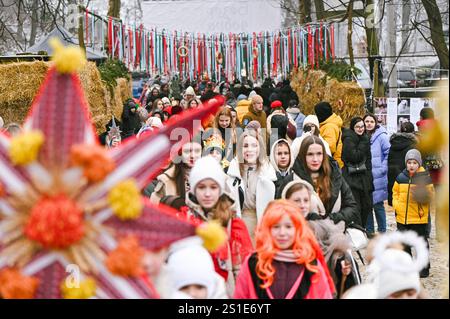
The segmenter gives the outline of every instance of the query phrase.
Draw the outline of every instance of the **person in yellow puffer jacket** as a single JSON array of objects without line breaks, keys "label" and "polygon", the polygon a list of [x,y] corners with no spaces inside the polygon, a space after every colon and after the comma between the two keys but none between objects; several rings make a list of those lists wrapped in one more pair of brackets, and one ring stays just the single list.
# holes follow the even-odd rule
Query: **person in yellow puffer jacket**
[{"label": "person in yellow puffer jacket", "polygon": [[251,104],[251,100],[246,98],[248,97],[242,94],[238,96],[237,100],[237,104],[235,109],[237,114],[237,117],[239,121],[241,124],[244,116],[248,111],[249,107]]},{"label": "person in yellow puffer jacket", "polygon": [[320,134],[322,137],[329,145],[332,156],[337,162],[340,168],[344,166],[343,162],[341,158],[342,154],[342,135],[341,128],[342,130],[343,121],[341,117],[337,114],[333,113],[331,105],[327,102],[320,102],[314,107],[315,112],[320,124]]},{"label": "person in yellow puffer jacket", "polygon": [[[428,172],[422,166],[422,161],[420,152],[416,149],[410,149],[405,156],[406,169],[401,172],[397,177],[393,187],[393,207],[395,211],[397,226],[397,230],[402,231],[406,231],[411,230],[415,232],[425,240],[428,248],[428,242],[426,234],[430,204],[434,195],[434,190],[431,178]],[[421,278],[428,277],[430,264],[420,272]]]}]

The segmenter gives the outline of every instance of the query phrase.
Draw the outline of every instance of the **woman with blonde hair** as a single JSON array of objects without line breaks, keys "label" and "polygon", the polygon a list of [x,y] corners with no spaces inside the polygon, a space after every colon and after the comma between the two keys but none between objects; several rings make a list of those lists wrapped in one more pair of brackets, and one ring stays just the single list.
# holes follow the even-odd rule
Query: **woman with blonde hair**
[{"label": "woman with blonde hair", "polygon": [[237,279],[234,298],[241,299],[332,299],[335,291],[333,281],[329,273],[320,247],[306,221],[296,205],[286,200],[277,200],[270,203],[265,212],[256,234],[256,252],[247,257]]},{"label": "woman with blonde hair", "polygon": [[227,173],[230,178],[227,180],[228,186],[232,193],[232,196],[237,202],[236,208],[237,216],[242,218],[246,224],[253,242],[254,242],[254,232],[259,221],[261,221],[263,213],[268,203],[274,199],[275,191],[275,186],[274,182],[277,178],[274,169],[270,164],[265,151],[264,140],[260,135],[250,131],[245,131],[240,137],[237,144],[237,152],[236,156],[230,163]]}]

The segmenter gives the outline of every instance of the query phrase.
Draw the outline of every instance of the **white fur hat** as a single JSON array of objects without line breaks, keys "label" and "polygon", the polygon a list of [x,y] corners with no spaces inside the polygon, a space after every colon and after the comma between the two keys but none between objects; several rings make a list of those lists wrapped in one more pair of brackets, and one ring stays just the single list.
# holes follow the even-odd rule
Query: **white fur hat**
[{"label": "white fur hat", "polygon": [[215,274],[214,266],[212,258],[208,251],[198,243],[192,242],[192,244],[181,247],[168,256],[168,265],[169,275],[174,289],[179,290],[184,287],[190,285],[200,285],[207,288],[208,295],[212,294],[214,290]]},{"label": "white fur hat", "polygon": [[[427,265],[429,256],[425,241],[415,233],[411,231],[401,232],[395,232],[382,235],[377,241],[373,251],[374,258],[368,268],[369,277],[377,287],[377,298],[385,298],[393,293],[407,289],[415,289],[418,293],[420,290],[420,277],[419,272]],[[416,253],[414,258],[404,251],[398,249],[388,248],[393,243],[401,243],[409,245],[414,249]]]},{"label": "white fur hat", "polygon": [[225,185],[225,175],[219,163],[211,156],[205,156],[196,161],[196,162],[190,173],[189,180],[191,190],[194,194],[196,186],[199,182],[205,179],[213,179],[219,185],[221,190],[221,194],[223,194]]},{"label": "white fur hat", "polygon": [[320,128],[320,125],[318,119],[316,115],[309,115],[304,118],[303,126],[304,126],[308,124],[313,124],[317,126],[317,128]]},{"label": "white fur hat", "polygon": [[190,95],[195,96],[195,92],[192,86],[190,86],[186,89],[185,93],[186,95]]},{"label": "white fur hat", "polygon": [[153,128],[154,127],[158,128],[162,128],[163,126],[161,119],[158,117],[149,117],[146,122],[147,125]]},{"label": "white fur hat", "polygon": [[382,255],[384,266],[380,268],[377,289],[377,298],[384,299],[396,292],[408,289],[415,289],[418,293],[420,290],[420,282],[419,271],[414,267],[414,263],[411,256],[404,251],[397,249],[387,249]]},{"label": "white fur hat", "polygon": [[163,104],[169,103],[170,104],[171,103],[169,98],[165,97],[164,97],[160,100],[162,100]]}]

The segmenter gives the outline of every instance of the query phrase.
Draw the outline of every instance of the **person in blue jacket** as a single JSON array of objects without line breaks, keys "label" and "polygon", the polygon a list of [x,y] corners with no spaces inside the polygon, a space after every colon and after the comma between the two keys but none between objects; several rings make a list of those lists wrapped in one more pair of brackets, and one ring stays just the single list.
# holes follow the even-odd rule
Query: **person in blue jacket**
[{"label": "person in blue jacket", "polygon": [[[383,233],[386,232],[386,214],[384,206],[384,201],[388,199],[388,192],[387,188],[388,182],[388,156],[390,148],[390,144],[388,135],[386,129],[378,124],[376,117],[372,114],[366,114],[363,118],[366,130],[370,138],[372,165],[373,184],[374,188],[373,195],[373,209],[377,223],[379,233]],[[369,214],[367,221],[366,228],[367,232],[371,235],[375,234],[373,214]]]}]

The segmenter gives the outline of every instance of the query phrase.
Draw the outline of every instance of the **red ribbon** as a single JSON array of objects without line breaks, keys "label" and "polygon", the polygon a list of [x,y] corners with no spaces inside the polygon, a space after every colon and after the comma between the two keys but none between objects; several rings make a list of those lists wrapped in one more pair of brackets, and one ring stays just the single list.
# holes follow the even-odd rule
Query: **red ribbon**
[{"label": "red ribbon", "polygon": [[88,15],[89,13],[87,9],[85,9],[85,21],[86,37],[86,46],[88,43],[88,24],[89,26],[88,20],[89,16]]},{"label": "red ribbon", "polygon": [[109,17],[108,24],[108,50],[111,55],[112,52],[112,19],[113,18]]},{"label": "red ribbon", "polygon": [[330,45],[331,49],[332,60],[333,62],[335,58],[334,43],[334,25],[332,24],[330,29],[331,33]]}]

